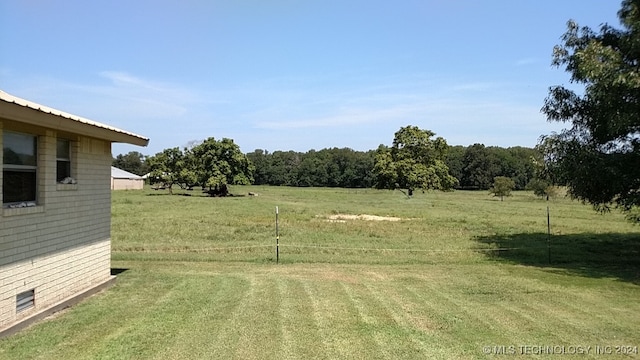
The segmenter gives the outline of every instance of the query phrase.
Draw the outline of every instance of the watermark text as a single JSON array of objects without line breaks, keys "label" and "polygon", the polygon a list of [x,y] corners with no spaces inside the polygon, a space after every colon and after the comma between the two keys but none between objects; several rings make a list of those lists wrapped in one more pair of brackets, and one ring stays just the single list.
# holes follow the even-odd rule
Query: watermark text
[{"label": "watermark text", "polygon": [[483,353],[489,355],[639,355],[638,346],[634,345],[545,345],[485,345],[482,349]]}]

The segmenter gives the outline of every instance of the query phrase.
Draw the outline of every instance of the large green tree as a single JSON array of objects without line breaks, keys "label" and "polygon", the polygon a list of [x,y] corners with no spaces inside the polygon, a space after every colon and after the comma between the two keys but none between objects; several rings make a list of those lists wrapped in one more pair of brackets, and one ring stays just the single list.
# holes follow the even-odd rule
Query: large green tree
[{"label": "large green tree", "polygon": [[477,143],[468,147],[465,151],[463,157],[463,162],[461,186],[466,189],[478,189],[485,190],[490,188],[495,176],[501,175],[501,170],[497,158],[493,152],[483,144]]},{"label": "large green tree", "polygon": [[224,138],[218,141],[211,137],[187,150],[187,157],[192,165],[191,169],[198,184],[205,189],[207,193],[213,196],[224,196],[228,195],[228,185],[247,185],[253,183],[253,177],[254,167],[246,156],[241,151],[238,145],[235,144],[232,139]]},{"label": "large green tree", "polygon": [[445,162],[449,170],[449,173],[457,179],[460,184],[462,182],[464,165],[464,156],[466,149],[463,145],[457,145],[455,146],[449,146],[445,159]]},{"label": "large green tree", "polygon": [[189,171],[184,153],[177,147],[166,149],[156,155],[149,157],[147,161],[149,166],[150,172],[149,179],[152,184],[160,184],[164,188],[168,188],[171,195],[173,185],[178,185],[184,188],[185,178]]},{"label": "large green tree", "polygon": [[268,177],[268,184],[273,185],[298,186],[298,182],[296,177],[297,169],[301,162],[302,154],[292,151],[276,151],[269,155],[269,168],[267,173]]},{"label": "large green tree", "polygon": [[254,185],[261,185],[270,184],[270,177],[271,167],[270,160],[272,156],[267,150],[257,149],[252,152],[246,154],[247,157],[255,167],[254,175]]},{"label": "large green tree", "polygon": [[539,153],[534,149],[516,146],[517,147],[504,148],[494,147],[494,151],[496,155],[501,171],[500,175],[511,178],[515,184],[515,190],[523,190],[535,175],[535,167],[532,158],[539,157]]},{"label": "large green tree", "polygon": [[415,189],[431,190],[451,190],[457,183],[457,179],[450,175],[445,160],[448,145],[443,137],[431,138],[436,134],[429,130],[422,130],[415,126],[401,127],[395,134],[392,146],[389,148],[381,144],[375,155],[374,174],[376,178],[375,187],[383,189],[406,189],[406,194],[410,197]]},{"label": "large green tree", "polygon": [[[568,31],[562,36],[563,44],[554,47],[553,65],[564,66],[566,71],[570,73],[572,82],[583,86],[579,93],[561,86],[552,87],[542,109],[549,121],[559,121],[568,123],[572,126],[560,133],[543,137],[539,147],[544,153],[546,168],[556,182],[567,186],[570,196],[593,204],[598,210],[608,210],[613,204],[634,215],[640,203],[640,0],[624,0],[618,13],[623,29],[617,29],[605,24],[596,32],[587,27],[580,27],[573,21],[568,21]],[[636,214],[632,220],[640,221]]]}]

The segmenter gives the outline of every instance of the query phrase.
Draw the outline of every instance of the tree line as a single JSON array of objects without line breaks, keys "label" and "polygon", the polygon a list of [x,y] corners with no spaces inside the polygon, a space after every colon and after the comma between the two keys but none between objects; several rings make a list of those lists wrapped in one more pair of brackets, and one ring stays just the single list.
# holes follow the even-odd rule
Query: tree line
[{"label": "tree line", "polygon": [[[381,144],[378,150],[358,151],[348,148],[327,148],[320,150],[310,150],[306,152],[284,151],[270,151],[258,149],[244,155],[254,169],[251,174],[253,184],[260,185],[308,187],[372,188],[376,185],[377,178],[374,169],[377,152],[391,148]],[[447,146],[444,150],[444,162],[450,175],[457,179],[454,189],[488,190],[493,186],[494,178],[500,176],[511,178],[514,182],[516,190],[523,190],[535,178],[536,166],[533,159],[541,157],[536,149],[524,147],[502,147],[474,144],[469,146]],[[160,173],[186,173],[180,167],[189,164],[189,156],[194,153],[193,149],[171,148],[152,156],[146,156],[138,152],[118,155],[113,161],[114,166],[138,175],[143,175],[151,172],[151,164]],[[194,186],[197,182],[194,177],[183,176],[183,178],[167,179],[173,184],[185,187]],[[226,183],[234,183],[231,175]],[[239,149],[232,147],[238,157]],[[158,163],[170,163],[161,167]],[[209,139],[209,143],[217,141]],[[174,169],[170,171],[172,165]]]},{"label": "tree line", "polygon": [[246,155],[255,167],[254,178],[254,184],[259,185],[290,186],[301,187],[328,187],[361,188],[372,187],[374,182],[372,171],[374,162],[374,151],[365,152],[357,151],[348,148],[328,148],[317,151],[312,149],[304,153],[291,151],[276,151],[272,153],[258,149]]}]

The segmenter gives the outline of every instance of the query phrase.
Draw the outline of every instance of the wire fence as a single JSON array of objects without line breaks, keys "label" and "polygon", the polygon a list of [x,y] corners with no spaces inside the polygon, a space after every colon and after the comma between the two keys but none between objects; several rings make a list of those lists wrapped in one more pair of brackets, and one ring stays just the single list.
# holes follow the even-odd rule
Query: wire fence
[{"label": "wire fence", "polygon": [[182,254],[241,254],[254,255],[258,253],[265,255],[272,254],[275,256],[280,255],[295,254],[299,256],[307,254],[312,255],[321,252],[330,252],[335,255],[342,253],[350,253],[369,254],[374,253],[383,254],[387,253],[406,254],[436,254],[489,253],[525,250],[541,250],[543,247],[486,247],[454,249],[397,248],[383,247],[369,247],[335,246],[287,243],[280,243],[278,244],[264,244],[235,246],[191,247],[144,247],[114,248],[113,253],[141,254],[145,253]]},{"label": "wire fence", "polygon": [[280,247],[325,249],[328,250],[342,250],[355,251],[372,252],[376,251],[381,252],[417,252],[430,253],[463,252],[490,251],[497,251],[518,250],[523,248],[495,248],[473,249],[420,249],[398,248],[377,248],[355,247],[338,247],[324,246],[312,245],[290,244],[279,244]]}]

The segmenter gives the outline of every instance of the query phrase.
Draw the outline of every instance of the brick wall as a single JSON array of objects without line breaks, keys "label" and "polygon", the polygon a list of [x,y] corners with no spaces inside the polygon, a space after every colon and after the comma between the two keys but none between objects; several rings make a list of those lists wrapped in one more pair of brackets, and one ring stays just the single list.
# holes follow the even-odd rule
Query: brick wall
[{"label": "brick wall", "polygon": [[[110,220],[111,212],[110,189],[110,166],[112,158],[109,142],[90,138],[75,136],[71,141],[72,176],[77,180],[77,184],[56,184],[56,141],[58,134],[52,130],[26,129],[38,136],[38,195],[37,206],[13,209],[3,208],[0,215],[0,330],[53,306],[70,297],[101,284],[110,279]],[[35,289],[35,307],[16,313],[16,294]],[[12,124],[0,121],[0,133],[10,128]]]}]

